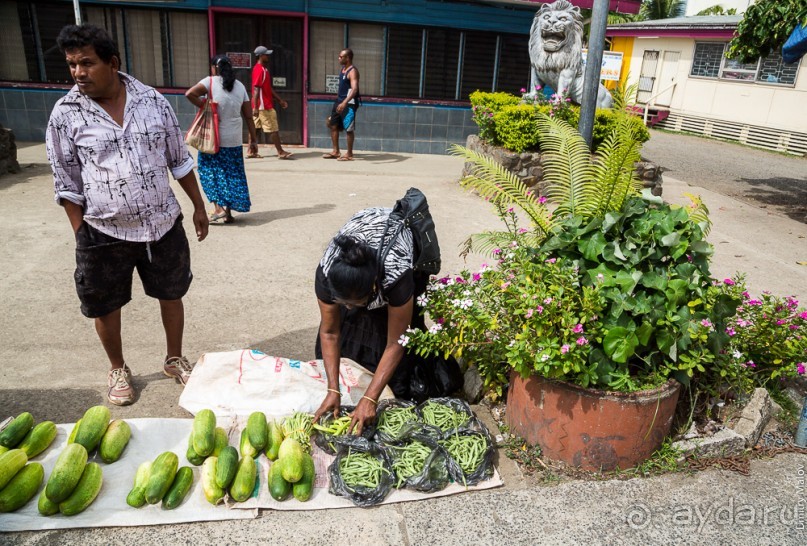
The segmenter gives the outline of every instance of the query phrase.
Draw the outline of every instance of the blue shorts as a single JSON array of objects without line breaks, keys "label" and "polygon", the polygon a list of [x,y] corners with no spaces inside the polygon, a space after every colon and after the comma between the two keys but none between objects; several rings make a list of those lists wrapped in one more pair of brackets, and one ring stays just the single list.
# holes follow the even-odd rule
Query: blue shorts
[{"label": "blue shorts", "polygon": [[336,128],[339,131],[353,132],[355,128],[356,104],[349,104],[348,106],[341,114],[337,112],[336,108],[339,103],[338,100],[334,105],[329,120],[329,125]]}]

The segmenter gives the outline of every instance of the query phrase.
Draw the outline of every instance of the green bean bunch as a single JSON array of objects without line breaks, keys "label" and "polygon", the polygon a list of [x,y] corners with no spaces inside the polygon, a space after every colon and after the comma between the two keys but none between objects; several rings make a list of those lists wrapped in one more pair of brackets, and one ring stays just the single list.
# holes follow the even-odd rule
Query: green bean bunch
[{"label": "green bean bunch", "polygon": [[313,426],[313,415],[296,411],[293,415],[284,419],[282,425],[283,433],[285,438],[291,437],[298,441],[306,453],[311,453],[311,442],[310,438]]},{"label": "green bean bunch", "polygon": [[380,415],[378,421],[377,430],[385,433],[393,437],[397,437],[400,433],[403,427],[408,423],[419,420],[413,406],[408,407],[387,407]]},{"label": "green bean bunch", "polygon": [[332,420],[327,426],[313,423],[312,428],[331,436],[340,436],[346,434],[349,428],[352,418],[349,414]]},{"label": "green bean bunch", "polygon": [[416,440],[400,447],[394,447],[395,453],[392,465],[398,478],[395,488],[400,488],[403,483],[409,478],[420,474],[423,470],[427,459],[432,451],[429,447],[422,443]]},{"label": "green bean bunch", "polygon": [[341,458],[339,465],[340,474],[345,484],[350,490],[355,491],[355,488],[360,486],[374,489],[379,487],[383,473],[389,473],[381,461],[369,453],[361,452],[356,454],[349,449],[347,454]]},{"label": "green bean bunch", "polygon": [[464,412],[458,412],[446,405],[434,402],[428,402],[421,410],[423,421],[427,424],[435,426],[445,432],[456,428],[466,423],[470,420],[470,416]]},{"label": "green bean bunch", "polygon": [[442,443],[451,457],[456,461],[466,476],[474,472],[482,463],[488,447],[487,439],[481,434],[454,434]]}]

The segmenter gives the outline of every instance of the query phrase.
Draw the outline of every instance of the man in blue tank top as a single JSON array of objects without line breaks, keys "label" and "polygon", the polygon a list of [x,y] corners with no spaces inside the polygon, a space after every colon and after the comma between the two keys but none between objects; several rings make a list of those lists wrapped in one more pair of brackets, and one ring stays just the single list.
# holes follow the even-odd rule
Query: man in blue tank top
[{"label": "man in blue tank top", "polygon": [[[337,97],[331,115],[328,120],[333,146],[332,152],[324,154],[322,158],[331,159],[336,159],[340,161],[352,161],[356,110],[360,99],[359,84],[359,73],[356,67],[352,65],[353,55],[352,49],[343,49],[338,56],[341,67]],[[339,145],[339,133],[342,129],[346,132],[347,150],[345,156],[341,155]]]}]

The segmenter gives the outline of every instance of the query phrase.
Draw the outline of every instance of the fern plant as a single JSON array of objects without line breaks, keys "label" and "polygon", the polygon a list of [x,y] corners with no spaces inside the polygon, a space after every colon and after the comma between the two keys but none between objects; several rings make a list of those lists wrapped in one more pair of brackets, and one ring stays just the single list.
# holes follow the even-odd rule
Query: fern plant
[{"label": "fern plant", "polygon": [[[602,303],[602,311],[586,322],[585,331],[593,333],[582,342],[555,347],[551,336],[537,340],[536,362],[526,362],[523,350],[513,362],[491,363],[489,354],[479,368],[488,387],[507,376],[502,367],[515,369],[521,373],[548,373],[547,357],[567,359],[572,350],[587,363],[562,369],[562,376],[555,365],[552,375],[589,386],[628,391],[655,386],[673,376],[684,383],[697,378],[720,378],[716,371],[726,364],[722,349],[729,339],[724,330],[738,303],[728,294],[715,294],[709,269],[712,247],[704,239],[710,228],[707,207],[695,196],[690,207],[671,206],[642,191],[633,166],[640,158],[640,146],[628,114],[616,110],[617,124],[593,157],[578,132],[569,124],[542,114],[538,118],[545,181],[549,183],[546,196],[537,196],[515,175],[490,158],[455,145],[452,152],[470,163],[469,173],[460,184],[473,189],[495,205],[507,229],[470,236],[463,252],[474,250],[492,254],[501,268],[507,267],[509,255],[528,256],[537,263],[562,263],[571,266],[579,290],[595,290]],[[474,298],[482,296],[469,289],[457,300],[465,307],[447,319],[447,310],[424,301],[425,311],[460,333],[445,343],[435,338],[442,329],[416,334],[414,344],[417,351],[453,352],[458,339],[467,344],[470,330],[480,332],[479,347],[498,346],[501,317],[514,313],[524,321],[513,328],[521,332],[512,346],[525,348],[524,335],[545,336],[545,319],[530,318],[545,311],[538,305],[535,312],[523,309],[522,298],[532,301],[528,288],[539,280],[529,275],[525,279],[527,296],[491,300],[504,308],[486,309],[492,323],[471,328],[465,321],[480,317],[464,309],[476,309]],[[525,265],[511,270],[500,280],[501,290],[507,289],[521,277],[517,271],[528,271]],[[516,208],[526,215],[526,223],[516,217]],[[513,359],[514,350],[509,350],[507,359]]]}]

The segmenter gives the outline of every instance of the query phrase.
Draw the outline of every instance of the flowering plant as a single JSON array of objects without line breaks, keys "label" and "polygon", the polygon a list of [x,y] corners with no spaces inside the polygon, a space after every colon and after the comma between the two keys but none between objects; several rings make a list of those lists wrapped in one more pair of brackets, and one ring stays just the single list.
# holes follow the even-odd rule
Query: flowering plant
[{"label": "flowering plant", "polygon": [[723,280],[719,285],[722,291],[741,299],[741,304],[737,309],[737,314],[728,324],[725,331],[730,338],[726,352],[736,364],[745,368],[754,378],[756,383],[763,385],[774,378],[804,376],[807,372],[807,310],[793,297],[778,297],[764,291],[760,298],[753,298],[747,290],[743,274]]},{"label": "flowering plant", "polygon": [[568,261],[540,256],[531,248],[524,245],[523,235],[513,228],[511,242],[504,248],[493,249],[493,255],[498,259],[495,266],[483,265],[479,272],[464,271],[458,275],[432,279],[426,293],[416,302],[429,316],[433,324],[428,330],[410,330],[404,343],[412,342],[419,354],[441,353],[462,356],[468,361],[476,364],[485,385],[501,396],[502,385],[506,384],[509,368],[525,377],[532,374],[565,380],[586,387],[597,381],[596,364],[589,360],[590,341],[601,337],[601,323],[597,320],[605,305],[598,286],[580,286],[577,268]]}]

